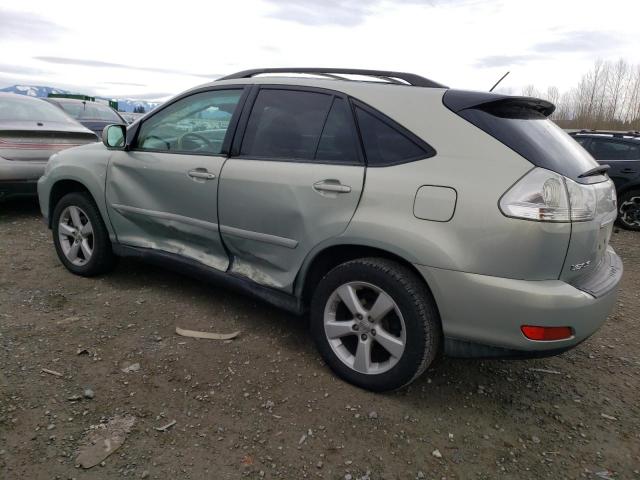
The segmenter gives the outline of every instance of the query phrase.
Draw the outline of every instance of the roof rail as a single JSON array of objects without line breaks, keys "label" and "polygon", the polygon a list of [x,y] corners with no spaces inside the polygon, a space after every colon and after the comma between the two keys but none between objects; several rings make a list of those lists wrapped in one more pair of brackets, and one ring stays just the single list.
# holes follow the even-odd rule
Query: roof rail
[{"label": "roof rail", "polygon": [[246,70],[216,79],[219,80],[226,80],[248,78],[261,74],[276,73],[288,73],[313,74],[343,80],[350,80],[339,75],[359,75],[372,77],[381,79],[394,84],[407,84],[413,86],[439,88],[449,88],[444,85],[438,83],[431,80],[415,74],[400,72],[342,68],[292,68],[267,68]]},{"label": "roof rail", "polygon": [[583,134],[596,134],[611,135],[614,137],[640,137],[640,131],[622,131],[608,130],[586,129],[580,129],[582,130],[571,132],[570,135]]}]

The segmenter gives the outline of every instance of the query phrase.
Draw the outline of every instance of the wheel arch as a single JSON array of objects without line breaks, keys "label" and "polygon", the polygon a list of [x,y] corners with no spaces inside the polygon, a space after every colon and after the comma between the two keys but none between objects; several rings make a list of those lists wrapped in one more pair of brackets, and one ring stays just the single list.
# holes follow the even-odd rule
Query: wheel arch
[{"label": "wheel arch", "polygon": [[636,180],[623,185],[617,192],[617,196],[619,200],[622,196],[630,191],[634,191],[635,190],[640,191],[640,180]]},{"label": "wheel arch", "polygon": [[94,201],[96,200],[90,190],[82,182],[71,179],[62,179],[55,182],[52,186],[49,193],[48,220],[48,227],[52,228],[52,221],[53,213],[58,202],[67,194],[75,192],[83,192],[89,194]]},{"label": "wheel arch", "polygon": [[308,308],[312,294],[319,281],[332,269],[342,263],[360,258],[377,257],[393,260],[412,271],[424,284],[436,302],[429,284],[412,262],[400,253],[380,246],[375,246],[357,242],[345,243],[328,245],[310,254],[298,273],[294,290],[296,297],[300,299],[303,309]]}]

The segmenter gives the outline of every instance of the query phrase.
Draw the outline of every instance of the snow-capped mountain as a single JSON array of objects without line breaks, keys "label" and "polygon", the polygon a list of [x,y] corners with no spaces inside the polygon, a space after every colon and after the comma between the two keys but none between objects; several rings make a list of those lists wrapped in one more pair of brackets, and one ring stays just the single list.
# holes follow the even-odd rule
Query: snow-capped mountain
[{"label": "snow-capped mountain", "polygon": [[35,97],[47,97],[49,93],[60,94],[66,94],[71,93],[65,90],[46,86],[17,85],[0,89],[1,92],[8,92],[21,94],[30,96]]},{"label": "snow-capped mountain", "polygon": [[119,99],[116,99],[118,102],[118,110],[125,112],[133,112],[136,108],[143,107],[146,113],[150,111],[157,107],[160,103],[156,102],[152,102],[142,101],[131,99]]},{"label": "snow-capped mountain", "polygon": [[[33,97],[46,98],[50,93],[57,94],[69,94],[74,93],[67,90],[45,86],[19,85],[15,85],[0,89],[0,92],[7,92],[31,96]],[[114,99],[118,101],[118,110],[125,112],[133,112],[135,108],[144,108],[145,112],[149,112],[161,104],[157,102],[150,102],[132,99],[126,99]],[[95,97],[98,99],[107,100],[106,98],[100,97]]]}]

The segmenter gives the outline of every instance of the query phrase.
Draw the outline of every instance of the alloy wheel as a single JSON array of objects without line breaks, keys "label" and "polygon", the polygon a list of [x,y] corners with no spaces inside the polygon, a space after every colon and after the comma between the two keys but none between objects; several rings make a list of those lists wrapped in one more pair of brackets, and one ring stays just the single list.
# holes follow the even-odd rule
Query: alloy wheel
[{"label": "alloy wheel", "polygon": [[619,207],[620,219],[624,224],[630,227],[640,227],[640,197],[634,196],[625,201],[621,203]]},{"label": "alloy wheel", "polygon": [[60,216],[58,227],[58,236],[60,245],[65,256],[71,263],[77,266],[82,266],[89,262],[93,253],[94,243],[94,236],[93,227],[86,213],[80,208],[76,206],[69,206],[65,208]]},{"label": "alloy wheel", "polygon": [[347,366],[358,372],[366,374],[380,374],[388,371],[396,365],[404,353],[406,342],[406,327],[401,311],[392,297],[379,287],[365,282],[349,282],[340,286],[330,296],[324,309],[324,329],[328,343],[337,357]]}]

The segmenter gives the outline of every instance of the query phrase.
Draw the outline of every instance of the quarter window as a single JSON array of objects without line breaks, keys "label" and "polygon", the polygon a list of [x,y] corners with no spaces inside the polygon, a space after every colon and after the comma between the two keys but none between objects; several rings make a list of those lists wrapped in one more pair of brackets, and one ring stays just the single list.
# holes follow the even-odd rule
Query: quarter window
[{"label": "quarter window", "polygon": [[195,153],[216,155],[221,153],[223,143],[230,121],[242,94],[242,90],[216,90],[192,95],[176,102],[151,117],[141,125],[135,149],[181,153]]},{"label": "quarter window", "polygon": [[364,148],[368,166],[378,166],[391,165],[420,159],[432,156],[435,152],[426,150],[397,129],[379,118],[359,107],[356,107],[356,113]]}]

